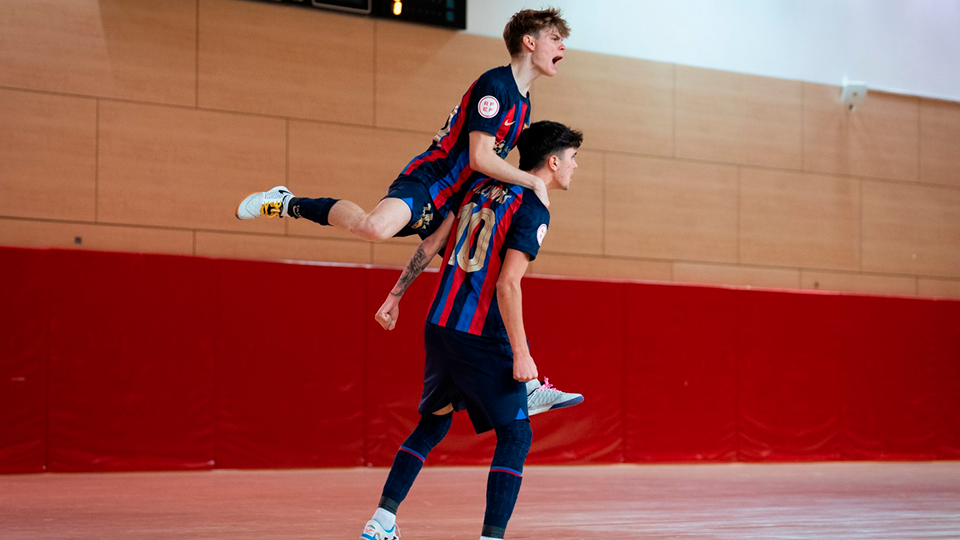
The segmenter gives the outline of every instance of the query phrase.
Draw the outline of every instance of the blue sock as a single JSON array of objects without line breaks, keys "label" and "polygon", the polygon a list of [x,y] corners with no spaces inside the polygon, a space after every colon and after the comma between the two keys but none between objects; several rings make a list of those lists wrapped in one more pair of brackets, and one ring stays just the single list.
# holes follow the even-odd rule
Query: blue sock
[{"label": "blue sock", "polygon": [[482,536],[494,538],[503,538],[506,526],[512,514],[521,485],[523,464],[532,442],[532,433],[528,419],[515,421],[505,426],[496,428],[497,443],[487,483],[487,501]]},{"label": "blue sock", "polygon": [[440,416],[429,414],[422,415],[418,425],[398,450],[392,467],[383,490],[379,506],[395,514],[399,505],[404,499],[422,467],[430,451],[444,438],[452,423],[453,413]]},{"label": "blue sock", "polygon": [[321,225],[329,225],[328,218],[330,210],[340,199],[326,198],[315,198],[317,199],[293,197],[290,201],[287,209],[287,213],[290,217],[297,218],[305,218],[315,222]]}]

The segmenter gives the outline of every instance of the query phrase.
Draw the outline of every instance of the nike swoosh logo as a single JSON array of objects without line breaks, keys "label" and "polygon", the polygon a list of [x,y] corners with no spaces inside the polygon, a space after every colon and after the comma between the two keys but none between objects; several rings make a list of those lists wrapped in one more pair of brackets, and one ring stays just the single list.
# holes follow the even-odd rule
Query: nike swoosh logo
[{"label": "nike swoosh logo", "polygon": [[514,124],[516,122],[514,121],[507,121],[503,124],[506,126],[510,126]]}]

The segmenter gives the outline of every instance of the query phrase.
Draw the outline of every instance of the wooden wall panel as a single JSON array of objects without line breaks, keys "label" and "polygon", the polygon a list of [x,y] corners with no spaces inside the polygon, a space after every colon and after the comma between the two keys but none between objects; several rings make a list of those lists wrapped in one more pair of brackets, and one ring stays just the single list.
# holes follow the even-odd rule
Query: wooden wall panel
[{"label": "wooden wall panel", "polygon": [[559,254],[547,252],[541,252],[528,271],[528,275],[573,276],[591,279],[635,280],[669,282],[672,278],[672,264],[668,262],[651,261],[617,258]]},{"label": "wooden wall panel", "polygon": [[[405,267],[411,258],[421,241],[418,236],[410,236],[412,237],[394,238],[384,242],[376,243],[372,244],[372,264],[382,266],[401,268]],[[429,267],[437,269],[441,266],[443,257],[442,253],[434,258]],[[400,275],[398,271],[397,278]]]},{"label": "wooden wall panel", "polygon": [[748,265],[794,266],[823,269],[858,270],[860,265],[860,180],[807,174],[745,168],[741,170],[740,224],[740,262]]},{"label": "wooden wall panel", "polygon": [[673,65],[614,56],[568,50],[558,66],[558,74],[552,78],[542,77],[535,82],[533,96],[533,120],[552,120],[561,122],[584,131],[584,148],[669,156],[673,155],[673,112],[674,70]]},{"label": "wooden wall panel", "polygon": [[579,151],[576,159],[578,167],[572,178],[570,189],[566,192],[555,190],[549,191],[550,203],[550,224],[548,232],[543,242],[542,249],[554,252],[601,255],[603,251],[604,201],[604,155],[597,152]]},{"label": "wooden wall panel", "polygon": [[280,6],[257,2],[212,0],[200,0],[199,103],[200,107],[370,125],[373,121],[373,23],[370,19],[290,6]]},{"label": "wooden wall panel", "polygon": [[[295,195],[301,197],[330,197],[352,201],[368,211],[373,209],[387,193],[389,186],[412,158],[427,148],[432,137],[428,134],[402,132],[370,128],[290,121],[289,159],[290,177],[288,186]],[[331,227],[324,227],[304,219],[290,220],[288,231],[292,234],[320,236],[330,238],[357,238],[347,232]]]},{"label": "wooden wall panel", "polygon": [[616,155],[606,155],[605,220],[605,254],[628,257],[726,262],[737,262],[737,171],[735,167]]},{"label": "wooden wall panel", "polygon": [[707,284],[782,289],[795,289],[799,287],[800,281],[800,271],[793,269],[761,268],[756,267],[708,264],[676,262],[673,269],[673,281],[684,283]]},{"label": "wooden wall panel", "polygon": [[362,241],[337,240],[269,235],[225,233],[198,231],[196,239],[196,255],[209,257],[266,260],[318,261],[365,264],[370,264],[370,244]]},{"label": "wooden wall panel", "polygon": [[676,71],[676,156],[701,160],[796,169],[801,169],[802,88],[799,82],[679,66]]},{"label": "wooden wall panel", "polygon": [[236,205],[250,192],[269,188],[285,182],[285,124],[284,120],[145,105],[103,102],[100,109],[99,184],[99,220],[105,222],[187,228],[232,230],[249,232],[284,231],[281,220],[238,221],[235,217]]},{"label": "wooden wall panel", "polygon": [[917,278],[907,277],[868,275],[852,273],[839,273],[814,270],[801,270],[801,288],[808,290],[835,291],[862,294],[894,295],[903,296],[917,296]]},{"label": "wooden wall panel", "polygon": [[872,181],[863,181],[863,271],[925,276],[960,277],[960,194],[958,189]]},{"label": "wooden wall panel", "polygon": [[376,21],[376,126],[423,131],[433,134],[441,129],[452,111],[472,83],[483,73],[492,68],[508,64],[510,57],[502,40],[470,35],[450,30],[386,21]]},{"label": "wooden wall panel", "polygon": [[94,221],[96,206],[96,140],[97,100],[0,89],[0,215],[71,220]]},{"label": "wooden wall panel", "polygon": [[922,99],[920,106],[920,180],[924,182],[935,183],[960,187],[960,103]]},{"label": "wooden wall panel", "polygon": [[0,86],[174,104],[194,105],[196,94],[196,0],[168,0],[161,2],[146,0],[76,0],[65,2],[46,0],[4,0],[0,20]]},{"label": "wooden wall panel", "polygon": [[194,255],[194,231],[79,223],[55,222],[0,218],[0,245],[37,248],[52,248],[188,255]]},{"label": "wooden wall panel", "polygon": [[913,181],[918,178],[919,110],[918,98],[871,92],[860,106],[851,112],[839,102],[840,89],[836,87],[804,83],[804,169],[811,171]]},{"label": "wooden wall panel", "polygon": [[960,280],[947,280],[937,279],[921,278],[918,280],[919,288],[919,295],[925,297],[954,298],[960,299]]}]

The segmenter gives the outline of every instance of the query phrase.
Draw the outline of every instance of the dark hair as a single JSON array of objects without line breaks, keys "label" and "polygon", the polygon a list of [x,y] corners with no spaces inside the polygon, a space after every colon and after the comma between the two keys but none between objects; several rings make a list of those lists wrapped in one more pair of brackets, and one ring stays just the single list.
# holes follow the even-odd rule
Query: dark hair
[{"label": "dark hair", "polygon": [[503,37],[511,57],[518,55],[522,48],[522,40],[524,35],[533,35],[538,38],[541,30],[552,27],[556,29],[562,38],[568,38],[570,30],[559,9],[555,8],[548,8],[541,10],[532,10],[528,9],[522,10],[513,15],[504,28]]},{"label": "dark hair", "polygon": [[544,165],[548,157],[558,154],[569,148],[579,148],[583,140],[582,131],[572,129],[560,123],[549,121],[537,121],[522,131],[517,144],[520,154],[519,169],[526,171],[536,170]]}]

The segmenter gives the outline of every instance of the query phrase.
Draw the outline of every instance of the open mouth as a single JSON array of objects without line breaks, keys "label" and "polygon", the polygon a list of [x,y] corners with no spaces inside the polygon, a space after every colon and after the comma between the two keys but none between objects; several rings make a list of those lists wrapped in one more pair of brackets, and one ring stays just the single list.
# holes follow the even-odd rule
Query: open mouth
[{"label": "open mouth", "polygon": [[553,58],[552,63],[555,65],[561,60],[563,59],[563,56],[561,55]]}]

